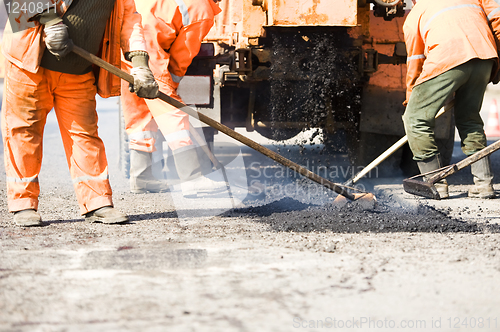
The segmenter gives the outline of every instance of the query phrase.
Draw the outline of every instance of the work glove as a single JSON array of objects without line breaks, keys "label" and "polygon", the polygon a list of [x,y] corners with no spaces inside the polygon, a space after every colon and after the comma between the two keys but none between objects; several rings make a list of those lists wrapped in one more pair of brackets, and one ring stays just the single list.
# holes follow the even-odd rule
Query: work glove
[{"label": "work glove", "polygon": [[129,92],[135,92],[137,96],[142,98],[153,99],[159,96],[159,88],[157,83],[154,78],[153,74],[149,68],[148,63],[148,56],[146,52],[136,51],[129,54],[130,61],[132,62],[133,66],[130,72],[134,79],[134,83],[129,85]]},{"label": "work glove", "polygon": [[50,53],[56,56],[59,61],[62,58],[72,51],[73,47],[73,43],[69,36],[68,29],[67,25],[60,21],[59,23],[51,25],[44,25],[45,42],[46,46]]}]

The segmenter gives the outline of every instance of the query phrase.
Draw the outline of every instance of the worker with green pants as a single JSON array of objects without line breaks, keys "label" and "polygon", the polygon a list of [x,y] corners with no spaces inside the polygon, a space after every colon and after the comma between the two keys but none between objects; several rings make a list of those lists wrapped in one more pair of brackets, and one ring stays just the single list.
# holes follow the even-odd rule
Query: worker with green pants
[{"label": "worker with green pants", "polygon": [[[431,172],[443,166],[436,142],[434,131],[436,114],[449,98],[455,95],[455,121],[461,140],[462,151],[468,156],[486,147],[487,143],[484,131],[484,124],[479,114],[487,85],[491,81],[498,69],[498,58],[495,42],[496,36],[490,27],[482,3],[477,0],[453,0],[445,2],[437,2],[430,0],[418,0],[408,16],[403,27],[408,56],[407,61],[407,106],[403,119],[413,157],[422,173]],[[475,185],[469,189],[468,197],[483,198],[494,198],[495,194],[492,184],[493,178],[489,158],[485,157],[470,166]],[[449,198],[447,181],[443,179],[435,186],[442,198]]]}]

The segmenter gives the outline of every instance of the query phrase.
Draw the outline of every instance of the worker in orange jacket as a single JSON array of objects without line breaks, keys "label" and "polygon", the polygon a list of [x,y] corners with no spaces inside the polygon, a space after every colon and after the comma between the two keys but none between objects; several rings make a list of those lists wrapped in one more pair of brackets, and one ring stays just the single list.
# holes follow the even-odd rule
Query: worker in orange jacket
[{"label": "worker in orange jacket", "polygon": [[[495,12],[489,18],[485,12],[483,3],[478,0],[453,0],[438,2],[431,0],[418,0],[406,19],[403,28],[408,56],[407,61],[407,106],[403,119],[411,150],[421,172],[426,173],[443,167],[436,143],[434,134],[435,116],[448,98],[455,94],[455,122],[461,138],[462,150],[466,155],[470,155],[484,148],[487,144],[482,121],[479,113],[487,85],[495,75],[498,67],[498,58],[494,35],[487,20],[498,20]],[[469,191],[469,197],[490,198],[495,196],[492,184],[493,176],[488,158],[486,157],[473,164],[471,168],[475,184]],[[445,179],[435,185],[442,199],[448,197],[448,186]],[[495,35],[500,31],[496,24]],[[487,6],[493,6],[493,0]],[[495,10],[500,7],[495,3]]]},{"label": "worker in orange jacket", "polygon": [[95,54],[116,65],[121,65],[120,48],[133,65],[134,91],[142,97],[155,98],[158,92],[158,87],[148,66],[146,47],[141,24],[141,17],[136,11],[134,0],[48,0],[51,5],[44,12],[38,12],[31,16],[24,12],[8,23],[5,31],[2,49],[7,60],[6,70],[4,102],[2,106],[2,129],[7,180],[8,209],[14,213],[14,221],[21,226],[35,226],[43,224],[37,208],[39,191],[38,176],[41,169],[43,132],[47,114],[54,107],[58,121],[69,167],[81,212],[89,222],[118,223],[128,220],[127,216],[113,208],[112,193],[108,178],[108,170],[104,147],[97,130],[96,91],[103,97],[115,96],[120,93],[120,81],[106,72],[100,71],[97,82],[91,64],[71,52],[73,43]]},{"label": "worker in orange jacket", "polygon": [[[166,184],[153,176],[152,165],[158,126],[172,151],[177,172],[181,180],[190,180],[197,177],[206,180],[197,184],[198,189],[215,189],[217,185],[200,176],[204,168],[212,170],[207,165],[208,159],[199,159],[189,132],[189,115],[162,101],[141,99],[129,92],[127,82],[122,82],[122,105],[125,122],[126,131],[129,136],[130,160],[130,181],[131,191],[135,193],[158,192],[166,189]],[[141,15],[150,61],[150,65],[161,91],[177,100],[182,101],[177,94],[179,83],[185,74],[194,57],[198,54],[202,41],[214,24],[214,16],[221,11],[216,0],[144,0],[137,3],[137,9]],[[188,189],[184,186],[182,191],[185,196],[196,195],[194,188]]]}]

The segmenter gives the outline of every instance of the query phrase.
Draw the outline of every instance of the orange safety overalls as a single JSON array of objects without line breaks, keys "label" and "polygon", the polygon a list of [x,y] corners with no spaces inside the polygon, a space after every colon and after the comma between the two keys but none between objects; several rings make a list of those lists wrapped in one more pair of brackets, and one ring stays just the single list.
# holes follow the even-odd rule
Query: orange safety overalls
[{"label": "orange safety overalls", "polygon": [[[147,45],[147,50],[150,56],[149,65],[159,85],[160,91],[182,102],[176,91],[180,81],[185,74],[194,57],[198,54],[203,38],[207,35],[214,22],[214,17],[222,10],[211,0],[141,0],[137,5],[137,9],[142,16],[142,22]],[[128,90],[128,83],[122,81],[122,104],[126,130],[129,137],[130,149],[137,150],[150,153],[154,151],[155,137],[159,125],[162,132],[171,149],[174,150],[194,144],[189,137],[189,118],[187,114],[160,100],[148,100],[139,98]],[[122,67],[130,69],[130,65],[123,62]]]},{"label": "orange safety overalls", "polygon": [[[12,212],[28,209],[38,209],[39,184],[38,179],[42,161],[42,150],[43,132],[47,115],[54,107],[58,121],[69,167],[81,213],[84,214],[104,206],[112,205],[111,190],[108,178],[108,170],[103,141],[98,137],[95,95],[97,91],[102,97],[117,96],[120,92],[120,83],[118,78],[103,70],[100,71],[97,85],[93,72],[82,75],[73,75],[56,72],[39,67],[45,45],[43,41],[43,27],[37,22],[27,23],[29,18],[21,16],[17,19],[19,32],[13,33],[9,21],[4,34],[2,50],[7,60],[4,87],[4,101],[2,107],[2,130],[4,145],[5,166],[7,181],[8,208]],[[101,48],[103,59],[117,66],[121,64],[120,49],[126,52],[146,49],[141,23],[141,17],[137,12],[133,0],[116,0],[115,5],[107,24]],[[61,17],[71,4],[71,0],[53,0]]]}]

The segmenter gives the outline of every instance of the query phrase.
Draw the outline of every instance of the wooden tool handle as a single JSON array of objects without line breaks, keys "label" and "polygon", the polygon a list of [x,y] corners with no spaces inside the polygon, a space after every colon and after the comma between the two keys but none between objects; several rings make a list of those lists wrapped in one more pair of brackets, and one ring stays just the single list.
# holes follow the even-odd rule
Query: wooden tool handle
[{"label": "wooden tool handle", "polygon": [[[350,193],[342,186],[332,182],[287,159],[273,151],[236,132],[228,127],[195,110],[165,94],[160,92],[158,98],[177,108],[191,116],[196,118],[208,125],[222,132],[236,140],[267,156],[268,157],[315,182],[326,187],[351,200],[355,199],[354,195]],[[90,62],[108,71],[126,81],[130,83],[134,82],[133,76],[112,65],[96,56],[77,46],[73,46],[73,52],[84,58]]]},{"label": "wooden tool handle", "polygon": [[479,151],[457,163],[453,165],[451,165],[443,171],[439,172],[428,179],[428,182],[434,183],[448,176],[457,172],[462,169],[483,158],[500,149],[500,139],[494,143]]}]

